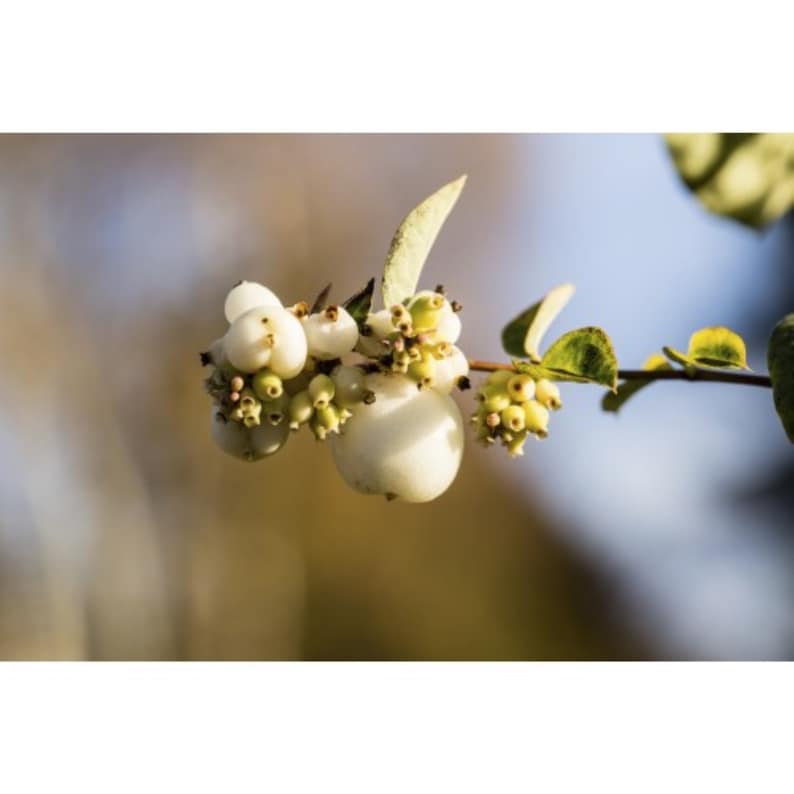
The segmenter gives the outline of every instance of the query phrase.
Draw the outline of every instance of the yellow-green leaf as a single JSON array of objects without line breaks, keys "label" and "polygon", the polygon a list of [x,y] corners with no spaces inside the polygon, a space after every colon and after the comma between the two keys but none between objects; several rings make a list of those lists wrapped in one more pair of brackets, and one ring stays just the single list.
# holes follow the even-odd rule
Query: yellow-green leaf
[{"label": "yellow-green leaf", "polygon": [[734,368],[747,369],[746,354],[746,347],[742,338],[736,333],[725,327],[717,326],[699,330],[693,333],[690,339],[687,354],[668,346],[663,347],[663,352],[670,360],[687,368]]},{"label": "yellow-green leaf", "polygon": [[[621,382],[618,386],[616,392],[607,392],[602,399],[602,407],[605,412],[618,412],[625,402],[646,386],[653,382],[649,380],[634,380]],[[672,370],[671,366],[662,354],[657,353],[651,355],[645,362],[642,368],[649,371],[658,370]]]},{"label": "yellow-green leaf", "polygon": [[425,261],[442,226],[455,204],[465,184],[466,175],[446,185],[426,199],[408,214],[397,230],[392,240],[384,268],[382,291],[384,304],[387,308],[400,303],[414,295]]},{"label": "yellow-green leaf", "polygon": [[789,440],[794,442],[794,314],[789,314],[778,323],[771,334],[768,347],[767,359],[769,372],[772,383],[774,404]]},{"label": "yellow-green leaf", "polygon": [[524,311],[505,326],[502,332],[502,342],[504,350],[510,355],[521,357],[528,356],[532,361],[541,362],[539,347],[548,328],[573,295],[575,288],[573,284],[566,283],[551,290],[539,301]]},{"label": "yellow-green leaf", "polygon": [[514,358],[512,361],[513,366],[517,372],[530,375],[535,380],[546,379],[550,380],[583,383],[590,383],[589,379],[584,377],[549,369],[540,364],[521,359]]},{"label": "yellow-green leaf", "polygon": [[747,368],[746,351],[746,346],[743,339],[735,332],[725,327],[717,326],[702,329],[693,333],[689,342],[688,356],[700,365],[721,368]]},{"label": "yellow-green leaf", "polygon": [[709,211],[732,218],[754,228],[760,228],[777,219],[794,206],[794,134],[782,133],[676,133],[665,136],[669,151],[683,181]]},{"label": "yellow-green leaf", "polygon": [[617,359],[610,339],[602,329],[595,327],[586,327],[569,332],[555,341],[544,355],[541,363],[543,367],[561,375],[570,375],[609,387],[614,391],[616,387],[618,370]]},{"label": "yellow-green leaf", "polygon": [[682,365],[685,369],[692,370],[697,369],[697,364],[685,354],[669,346],[663,346],[662,350],[665,356],[672,362]]}]

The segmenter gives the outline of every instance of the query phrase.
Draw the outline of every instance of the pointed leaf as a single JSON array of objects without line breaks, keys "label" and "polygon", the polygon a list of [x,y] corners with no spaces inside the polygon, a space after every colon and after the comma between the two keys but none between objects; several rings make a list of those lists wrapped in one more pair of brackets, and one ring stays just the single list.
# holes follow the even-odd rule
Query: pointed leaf
[{"label": "pointed leaf", "polygon": [[[647,380],[635,380],[631,381],[625,381],[619,384],[616,392],[607,392],[602,399],[602,409],[607,412],[618,412],[627,401],[639,391],[653,381]],[[642,368],[648,370],[669,370],[673,369],[662,354],[657,353],[651,355],[644,363]]]},{"label": "pointed leaf", "polygon": [[769,373],[772,383],[774,404],[789,440],[794,443],[794,314],[788,314],[775,327],[770,337],[767,356]]},{"label": "pointed leaf", "polygon": [[371,278],[364,287],[348,299],[343,305],[360,327],[365,321],[370,312],[375,282],[375,278]]},{"label": "pointed leaf", "polygon": [[382,290],[384,306],[388,308],[414,295],[424,265],[431,248],[443,224],[456,202],[465,184],[466,175],[446,185],[426,199],[408,214],[397,230],[392,240],[384,268]]},{"label": "pointed leaf", "polygon": [[721,368],[736,368],[747,369],[746,348],[744,341],[738,334],[725,327],[717,326],[699,330],[692,334],[689,343],[688,357],[700,365]]},{"label": "pointed leaf", "polygon": [[310,308],[310,313],[313,314],[318,312],[325,308],[328,297],[332,288],[332,283],[329,282],[321,291]]},{"label": "pointed leaf", "polygon": [[503,349],[510,355],[521,357],[526,356],[538,363],[541,359],[539,348],[543,337],[548,328],[573,295],[575,288],[573,284],[566,283],[551,290],[539,301],[520,314],[504,327],[502,334]]},{"label": "pointed leaf", "polygon": [[664,346],[662,350],[665,356],[671,361],[681,365],[686,368],[695,369],[697,364],[685,354],[669,346]]},{"label": "pointed leaf", "polygon": [[542,366],[554,372],[583,378],[589,382],[605,385],[614,391],[616,389],[618,368],[616,356],[610,339],[602,329],[595,327],[584,327],[567,333],[554,342],[545,354],[541,362]]}]

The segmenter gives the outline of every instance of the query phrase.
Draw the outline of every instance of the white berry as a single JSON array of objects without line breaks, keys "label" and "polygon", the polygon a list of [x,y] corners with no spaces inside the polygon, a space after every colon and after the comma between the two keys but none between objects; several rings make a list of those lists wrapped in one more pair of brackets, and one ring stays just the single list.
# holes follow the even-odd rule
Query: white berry
[{"label": "white berry", "polygon": [[392,320],[392,314],[387,308],[368,315],[366,323],[370,330],[369,336],[360,336],[358,343],[357,350],[364,355],[374,357],[382,355],[387,352],[381,341],[381,340],[397,331]]},{"label": "white berry", "polygon": [[253,373],[265,366],[282,379],[293,378],[302,370],[306,360],[307,350],[306,338],[299,320],[288,310],[275,306],[261,306],[249,310],[234,321],[225,335],[223,345],[226,355],[233,366],[242,372]]},{"label": "white berry", "polygon": [[363,493],[400,497],[408,502],[427,502],[440,496],[452,483],[460,466],[464,440],[463,423],[459,410],[451,398],[432,389],[418,390],[415,382],[402,375],[371,374],[365,377],[365,386],[377,395],[373,404],[362,403],[352,407],[352,416],[338,436],[331,437],[331,448],[339,473],[351,487]]},{"label": "white berry", "polygon": [[270,312],[269,319],[270,325],[274,331],[276,338],[271,357],[269,367],[273,372],[283,379],[295,378],[303,369],[306,363],[308,351],[307,341],[302,324],[293,313],[285,309]]},{"label": "white berry", "polygon": [[359,337],[357,323],[344,307],[332,306],[325,310],[306,317],[303,322],[303,327],[307,338],[309,355],[321,360],[326,360],[338,358],[354,349]]},{"label": "white berry", "polygon": [[251,309],[261,306],[272,305],[281,307],[282,303],[272,291],[257,282],[243,281],[231,289],[225,300],[224,311],[227,321],[231,324],[240,316]]},{"label": "white berry", "polygon": [[459,379],[468,375],[469,370],[469,366],[467,358],[459,348],[453,346],[452,353],[449,357],[441,359],[436,362],[435,374],[433,388],[443,394],[449,394],[457,384]]},{"label": "white berry", "polygon": [[442,309],[437,329],[434,335],[434,340],[447,342],[454,345],[458,340],[461,334],[462,326],[459,315],[451,309],[450,305],[447,301]]},{"label": "white berry", "polygon": [[335,368],[331,374],[335,389],[335,400],[341,407],[347,407],[362,401],[365,393],[365,377],[360,367],[339,365]]}]

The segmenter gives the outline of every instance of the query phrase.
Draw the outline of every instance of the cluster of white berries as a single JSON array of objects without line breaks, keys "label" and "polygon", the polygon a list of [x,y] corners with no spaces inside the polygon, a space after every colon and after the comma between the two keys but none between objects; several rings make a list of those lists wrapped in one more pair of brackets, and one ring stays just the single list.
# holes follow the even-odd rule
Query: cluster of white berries
[{"label": "cluster of white berries", "polygon": [[529,374],[518,374],[512,370],[498,370],[489,376],[477,396],[479,407],[471,419],[476,431],[478,441],[485,445],[493,445],[499,439],[512,457],[522,455],[525,442],[531,434],[541,440],[548,435],[549,409],[556,410],[562,407],[559,388],[547,379],[534,380]]},{"label": "cluster of white berries", "polygon": [[335,305],[312,312],[304,301],[285,308],[274,292],[257,283],[243,281],[231,290],[224,304],[229,330],[202,355],[202,363],[213,366],[205,386],[213,400],[211,417],[213,438],[225,453],[253,462],[280,450],[292,432],[306,424],[318,440],[331,439],[333,457],[343,478],[356,490],[414,502],[430,501],[449,487],[459,468],[463,446],[462,420],[457,406],[448,395],[454,387],[468,388],[468,361],[455,345],[460,335],[459,305],[449,303],[441,292],[421,292],[402,304],[366,316],[360,323],[342,306]]}]

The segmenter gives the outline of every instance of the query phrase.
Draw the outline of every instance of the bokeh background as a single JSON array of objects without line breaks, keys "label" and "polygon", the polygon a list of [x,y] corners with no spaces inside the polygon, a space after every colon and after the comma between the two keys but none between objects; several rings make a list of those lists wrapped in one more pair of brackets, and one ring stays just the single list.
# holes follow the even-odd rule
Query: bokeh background
[{"label": "bokeh background", "polygon": [[[500,357],[500,325],[557,283],[574,280],[579,291],[552,331],[594,323],[608,328],[624,366],[637,366],[664,343],[684,348],[692,329],[725,323],[746,336],[752,368],[764,371],[765,340],[774,322],[794,306],[794,231],[789,217],[761,234],[705,212],[680,183],[660,137],[651,135],[0,136],[0,659],[773,659],[794,657],[792,526],[794,459],[765,390],[712,384],[658,383],[637,396],[618,417],[601,413],[596,387],[568,386],[548,439],[517,461],[469,443],[460,476],[448,493],[428,506],[403,505],[352,493],[338,477],[328,454],[303,432],[273,459],[249,466],[221,454],[211,445],[197,353],[224,330],[222,302],[228,288],[240,278],[263,281],[288,301],[311,299],[329,279],[339,301],[379,273],[392,233],[408,210],[442,184],[464,172],[470,179],[425,268],[425,286],[441,283],[464,305],[462,346],[474,358]],[[458,396],[467,413],[470,395]]]}]

